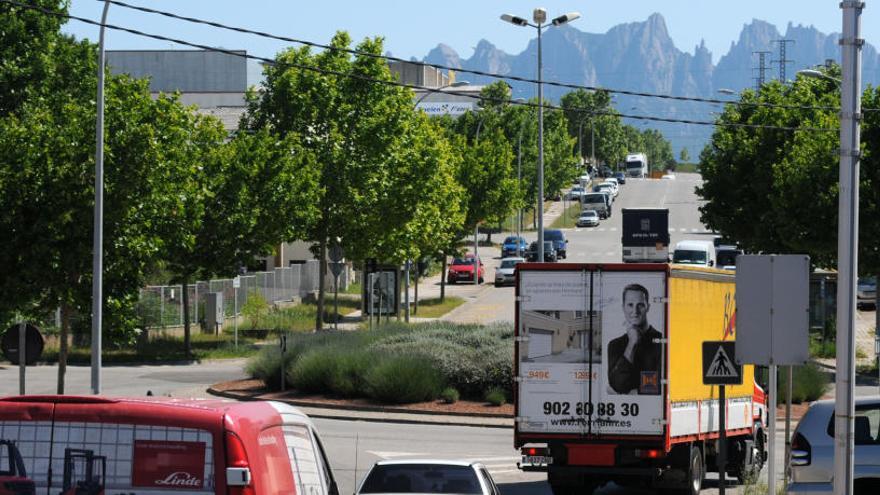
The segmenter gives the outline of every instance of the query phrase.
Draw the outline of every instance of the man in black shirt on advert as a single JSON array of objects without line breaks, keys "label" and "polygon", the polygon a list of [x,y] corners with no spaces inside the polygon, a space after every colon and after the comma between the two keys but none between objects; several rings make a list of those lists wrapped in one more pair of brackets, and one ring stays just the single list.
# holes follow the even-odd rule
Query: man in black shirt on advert
[{"label": "man in black shirt on advert", "polygon": [[609,374],[608,381],[611,393],[624,394],[637,393],[641,395],[659,395],[659,376],[662,347],[660,341],[663,335],[647,323],[647,313],[650,308],[648,290],[640,284],[630,284],[623,289],[623,310],[626,322],[626,334],[614,339],[608,344]]}]

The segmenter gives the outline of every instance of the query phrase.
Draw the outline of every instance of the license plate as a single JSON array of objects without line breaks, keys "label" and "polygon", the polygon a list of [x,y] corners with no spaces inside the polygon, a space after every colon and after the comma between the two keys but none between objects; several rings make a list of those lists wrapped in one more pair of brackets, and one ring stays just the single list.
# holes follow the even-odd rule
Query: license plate
[{"label": "license plate", "polygon": [[529,456],[523,455],[521,463],[523,465],[547,465],[551,464],[553,460],[551,456]]}]

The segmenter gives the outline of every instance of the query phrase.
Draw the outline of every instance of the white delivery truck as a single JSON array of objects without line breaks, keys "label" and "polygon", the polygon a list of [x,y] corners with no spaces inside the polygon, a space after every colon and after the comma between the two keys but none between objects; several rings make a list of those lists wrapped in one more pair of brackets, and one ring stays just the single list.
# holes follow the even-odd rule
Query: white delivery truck
[{"label": "white delivery truck", "polygon": [[514,367],[515,445],[522,453],[521,470],[546,472],[554,495],[587,494],[607,480],[623,486],[651,486],[690,495],[698,495],[706,471],[718,471],[719,407],[726,407],[727,471],[742,480],[756,475],[764,461],[766,397],[754,380],[754,366],[742,366],[742,385],[727,385],[725,404],[720,404],[718,386],[703,385],[701,354],[703,341],[735,340],[735,272],[707,268],[664,264],[560,264],[528,263],[518,265],[517,274]]},{"label": "white delivery truck", "polygon": [[630,177],[644,178],[648,176],[649,169],[647,156],[643,153],[637,153],[633,154],[628,154],[625,160],[626,174]]}]

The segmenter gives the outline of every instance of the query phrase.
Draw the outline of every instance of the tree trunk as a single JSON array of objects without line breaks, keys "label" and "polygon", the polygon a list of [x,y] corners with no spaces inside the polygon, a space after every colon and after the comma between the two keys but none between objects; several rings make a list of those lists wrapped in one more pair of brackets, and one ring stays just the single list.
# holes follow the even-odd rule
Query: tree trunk
[{"label": "tree trunk", "polygon": [[532,211],[533,211],[532,226],[533,230],[536,230],[537,228],[536,221],[537,213],[537,209],[533,208]]},{"label": "tree trunk", "polygon": [[440,301],[442,304],[445,300],[446,270],[447,272],[447,256],[444,251],[443,255],[441,277],[441,286]]},{"label": "tree trunk", "polygon": [[59,346],[58,367],[57,394],[62,395],[65,393],[65,377],[68,354],[68,338],[70,331],[71,309],[68,301],[64,300],[61,304],[61,329]]},{"label": "tree trunk", "polygon": [[185,357],[190,360],[192,356],[191,341],[191,323],[188,287],[189,277],[185,277],[182,281],[182,288],[181,293],[183,309],[184,337],[184,347]]},{"label": "tree trunk", "polygon": [[327,269],[326,253],[327,243],[326,237],[324,235],[319,241],[319,265],[318,286],[319,292],[317,301],[316,320],[315,331],[323,331],[323,317],[325,298],[325,280]]}]

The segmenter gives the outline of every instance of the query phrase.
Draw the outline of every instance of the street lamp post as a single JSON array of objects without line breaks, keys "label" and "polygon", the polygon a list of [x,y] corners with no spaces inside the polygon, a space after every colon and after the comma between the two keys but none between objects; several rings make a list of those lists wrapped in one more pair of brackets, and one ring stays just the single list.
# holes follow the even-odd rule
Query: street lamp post
[{"label": "street lamp post", "polygon": [[[537,201],[538,205],[537,215],[538,229],[537,250],[538,260],[543,261],[544,257],[543,205],[544,193],[544,177],[543,120],[543,113],[542,50],[541,44],[543,28],[546,28],[547,14],[546,9],[538,8],[533,11],[533,24],[524,18],[507,14],[500,15],[502,20],[521,27],[529,26],[537,29],[538,72],[537,76],[538,94],[538,169],[537,173],[538,191]],[[554,26],[561,26],[580,17],[580,12],[571,12],[553,19],[550,23]]]},{"label": "street lamp post", "polygon": [[838,245],[837,330],[835,387],[836,391],[834,423],[835,441],[834,451],[833,494],[842,495],[853,493],[854,449],[855,324],[858,253],[859,179],[861,98],[861,16],[864,2],[843,2],[839,5],[843,10],[843,34],[840,39],[842,60],[842,79],[838,80],[819,71],[809,69],[800,71],[800,75],[823,78],[837,82],[841,88]]},{"label": "street lamp post", "polygon": [[96,125],[95,195],[93,245],[92,315],[91,342],[91,385],[92,393],[96,395],[101,394],[102,340],[102,316],[103,296],[102,292],[103,252],[103,182],[104,168],[103,164],[104,130],[104,73],[105,67],[104,34],[109,5],[109,0],[105,0],[99,36],[99,56],[97,72]]}]

